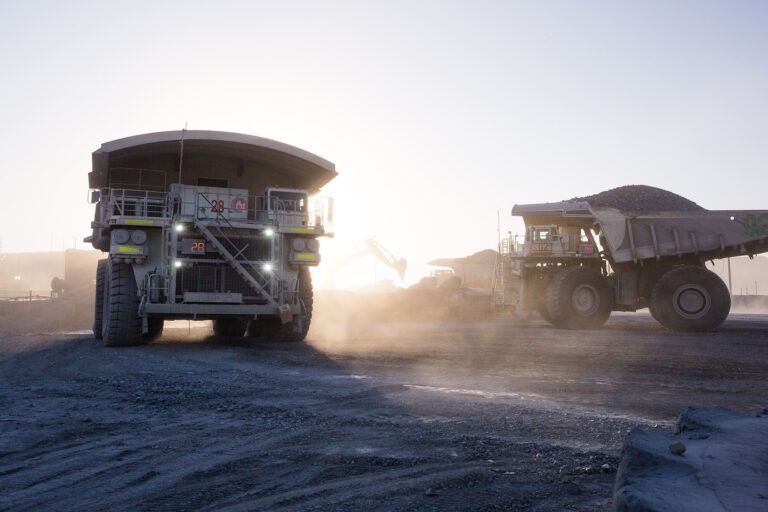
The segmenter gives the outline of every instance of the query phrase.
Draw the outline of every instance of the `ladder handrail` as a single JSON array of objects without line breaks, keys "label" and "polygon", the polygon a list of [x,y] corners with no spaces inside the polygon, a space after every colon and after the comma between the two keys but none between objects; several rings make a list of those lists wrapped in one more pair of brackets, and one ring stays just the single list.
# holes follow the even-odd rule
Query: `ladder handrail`
[{"label": "ladder handrail", "polygon": [[[224,221],[230,229],[239,235],[240,233],[235,227],[212,202],[205,194],[204,192],[198,192],[198,196],[202,197],[208,202],[209,206],[213,206],[212,210],[216,212],[216,220],[219,221],[220,219]],[[227,242],[235,249],[238,249],[233,242],[221,230],[217,224],[216,227],[217,229]],[[248,246],[247,243],[244,248],[240,250],[236,256],[241,254]],[[198,219],[197,213],[199,208],[196,208],[195,219]]]},{"label": "ladder handrail", "polygon": [[[218,221],[222,220],[227,226],[230,229],[237,234],[241,233],[237,229],[223,214],[218,208],[211,208],[216,214],[216,223],[205,222],[198,218],[197,214],[198,208],[196,208],[195,221],[196,227],[209,239],[229,263],[251,286],[255,290],[260,293],[273,305],[280,307],[276,300],[265,290],[266,284],[270,281],[254,267],[250,265],[246,268],[243,264],[246,260],[239,261],[238,259],[249,246],[247,242],[243,248],[237,250],[238,248],[221,228]],[[233,249],[238,251],[233,255],[214,234],[209,231],[209,227],[215,229],[220,237],[224,239]],[[202,192],[198,192],[198,196],[203,198],[210,206],[214,206],[211,200]],[[264,284],[259,283],[260,279]],[[255,279],[257,275],[259,280]]]},{"label": "ladder handrail", "polygon": [[[270,304],[279,307],[278,303],[265,289],[265,285],[260,284],[252,274],[237,260],[209,230],[207,225],[203,222],[196,219],[195,224],[198,230],[202,233],[205,238],[211,242],[228,262],[246,281],[252,288],[264,296]],[[257,275],[266,281],[261,274],[256,269],[249,266]]]}]

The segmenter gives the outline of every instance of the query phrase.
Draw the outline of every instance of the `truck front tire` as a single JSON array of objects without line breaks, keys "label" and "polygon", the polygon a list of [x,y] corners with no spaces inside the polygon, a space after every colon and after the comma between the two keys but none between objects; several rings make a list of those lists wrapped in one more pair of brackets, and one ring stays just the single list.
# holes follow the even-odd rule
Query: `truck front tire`
[{"label": "truck front tire", "polygon": [[546,307],[552,324],[557,327],[571,329],[596,329],[601,327],[607,320],[613,308],[613,290],[598,270],[588,267],[567,267],[554,276],[546,291]]},{"label": "truck front tire", "polygon": [[714,273],[701,266],[687,265],[673,268],[665,273],[654,286],[651,293],[649,306],[652,316],[666,328],[676,331],[705,331],[717,328],[728,316],[731,304],[730,294],[724,282]]},{"label": "truck front tire", "polygon": [[105,283],[107,266],[107,259],[102,259],[97,262],[94,309],[94,320],[92,330],[95,338],[98,340],[102,339],[104,300]]},{"label": "truck front tire", "polygon": [[105,346],[111,347],[140,345],[150,341],[142,336],[142,321],[138,314],[139,300],[136,282],[131,264],[109,260],[106,266],[105,277],[103,316],[102,336]]},{"label": "truck front tire", "polygon": [[302,312],[294,317],[293,321],[285,324],[281,323],[280,318],[262,318],[251,321],[248,327],[247,336],[255,338],[262,338],[268,341],[291,342],[300,342],[306,338],[312,317],[313,307],[313,290],[311,276],[307,267],[300,267],[298,275],[298,291]]}]

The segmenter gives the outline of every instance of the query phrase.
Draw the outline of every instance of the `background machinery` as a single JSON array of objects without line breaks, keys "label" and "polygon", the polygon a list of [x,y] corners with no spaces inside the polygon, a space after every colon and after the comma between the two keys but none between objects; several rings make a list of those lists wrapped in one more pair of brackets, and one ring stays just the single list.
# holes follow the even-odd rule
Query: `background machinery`
[{"label": "background machinery", "polygon": [[334,288],[335,275],[342,269],[356,261],[369,255],[382,262],[388,267],[394,269],[398,274],[400,281],[404,279],[407,268],[407,261],[404,259],[398,259],[378,242],[374,238],[370,238],[363,243],[334,260],[327,271],[326,284],[328,288]]},{"label": "background machinery", "polygon": [[603,325],[612,311],[634,311],[648,306],[655,319],[669,329],[688,331],[709,330],[718,327],[728,315],[731,303],[729,290],[720,278],[705,267],[706,261],[734,256],[753,255],[768,251],[768,211],[624,211],[611,207],[594,207],[584,201],[567,201],[558,203],[515,205],[511,214],[522,216],[526,227],[524,242],[518,244],[514,238],[502,240],[493,289],[493,306],[497,309],[521,307],[539,312],[542,317],[557,327],[577,329],[597,328]]}]

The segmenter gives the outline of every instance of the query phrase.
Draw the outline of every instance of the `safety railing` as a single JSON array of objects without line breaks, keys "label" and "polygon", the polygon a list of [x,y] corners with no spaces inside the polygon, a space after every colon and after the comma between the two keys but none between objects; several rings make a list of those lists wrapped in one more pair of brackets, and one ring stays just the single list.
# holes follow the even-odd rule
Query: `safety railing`
[{"label": "safety railing", "polygon": [[310,199],[306,201],[273,197],[269,198],[263,195],[248,195],[226,191],[219,192],[199,191],[196,187],[186,186],[177,188],[170,193],[145,190],[125,189],[102,189],[101,202],[107,204],[105,222],[110,217],[126,217],[164,219],[178,218],[192,220],[206,220],[218,222],[224,219],[233,223],[268,223],[284,227],[321,228],[328,232],[332,218],[332,199],[326,198]]},{"label": "safety railing", "polygon": [[16,290],[0,290],[0,302],[6,301],[10,302],[25,301],[47,300],[53,297],[52,292],[30,290],[26,291]]},{"label": "safety railing", "polygon": [[500,239],[498,251],[501,256],[505,256],[514,255],[519,252],[520,247],[520,243],[517,235]]},{"label": "safety railing", "polygon": [[321,227],[327,230],[331,218],[328,198],[301,200],[279,198],[262,195],[246,195],[235,192],[199,191],[194,187],[181,187],[174,190],[171,201],[173,214],[183,219],[220,221],[225,219],[233,223],[267,223],[285,227]]},{"label": "safety railing", "polygon": [[110,216],[150,218],[163,218],[168,217],[167,202],[167,194],[163,192],[159,192],[124,189],[105,189],[108,199],[109,206],[108,211]]},{"label": "safety railing", "polygon": [[160,303],[163,299],[169,295],[169,281],[168,276],[153,272],[151,272],[145,275],[143,286],[150,303]]}]

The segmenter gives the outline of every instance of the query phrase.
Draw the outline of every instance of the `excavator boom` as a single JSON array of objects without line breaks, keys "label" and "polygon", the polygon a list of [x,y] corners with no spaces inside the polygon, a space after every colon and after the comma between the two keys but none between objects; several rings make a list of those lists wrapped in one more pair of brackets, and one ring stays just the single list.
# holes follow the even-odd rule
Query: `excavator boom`
[{"label": "excavator boom", "polygon": [[333,288],[336,273],[345,267],[357,260],[369,255],[373,256],[398,273],[401,282],[404,278],[407,267],[407,261],[404,259],[398,259],[374,239],[371,238],[334,261],[330,266],[327,276],[327,282],[329,287]]}]

